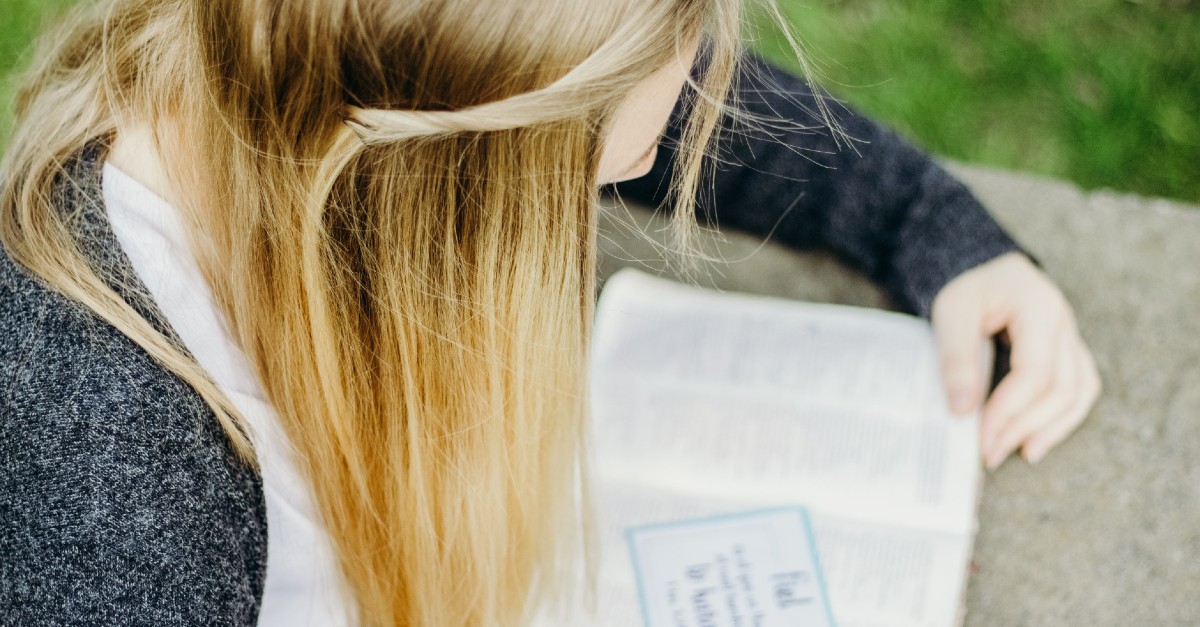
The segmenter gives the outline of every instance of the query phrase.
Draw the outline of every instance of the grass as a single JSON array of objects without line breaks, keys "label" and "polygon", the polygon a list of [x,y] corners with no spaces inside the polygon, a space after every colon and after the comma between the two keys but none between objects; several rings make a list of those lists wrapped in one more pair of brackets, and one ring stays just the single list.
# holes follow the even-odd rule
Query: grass
[{"label": "grass", "polygon": [[4,16],[0,21],[0,150],[3,146],[3,141],[10,134],[12,125],[11,117],[15,72],[24,67],[29,57],[32,40],[45,24],[64,8],[72,4],[72,0],[0,0],[0,16]]},{"label": "grass", "polygon": [[[780,0],[787,16],[809,46],[822,71],[821,83],[841,98],[893,126],[932,151],[956,159],[1070,179],[1087,188],[1106,187],[1200,203],[1200,0],[972,0]],[[0,0],[0,77],[8,77],[20,63],[31,38],[49,14],[71,4],[71,0]],[[788,63],[779,32],[768,29],[758,34],[755,47],[769,57]],[[0,91],[5,107],[0,116],[0,138],[10,129],[11,80],[2,81]]]},{"label": "grass", "polygon": [[[957,159],[1071,179],[1086,188],[1108,187],[1144,194],[1200,202],[1200,0],[1065,0],[1057,2],[1030,0],[807,0],[786,2],[785,12],[822,69],[822,84],[834,94],[895,127],[934,152]],[[788,63],[779,31],[762,32],[756,45],[765,55]]]}]

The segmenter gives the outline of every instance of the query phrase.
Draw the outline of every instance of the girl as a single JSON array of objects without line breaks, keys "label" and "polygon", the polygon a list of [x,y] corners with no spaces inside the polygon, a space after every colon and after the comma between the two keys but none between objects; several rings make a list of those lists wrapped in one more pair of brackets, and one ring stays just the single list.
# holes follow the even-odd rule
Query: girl
[{"label": "girl", "polygon": [[[0,611],[8,623],[512,625],[555,595],[579,543],[587,335],[592,301],[597,189],[603,184],[648,175],[622,192],[650,203],[671,199],[682,234],[697,204],[725,225],[768,232],[798,246],[827,244],[892,288],[903,303],[933,319],[943,346],[952,401],[965,411],[985,394],[972,347],[1003,328],[1012,336],[1014,368],[985,409],[984,445],[994,463],[1019,445],[1035,459],[1082,420],[1098,391],[1092,364],[1062,297],[964,191],[924,157],[863,118],[848,116],[844,134],[806,130],[823,103],[799,82],[738,53],[739,6],[732,0],[109,0],[85,7],[47,43],[19,96],[17,131],[5,159],[0,204],[0,400]],[[736,127],[707,195],[695,196],[707,145],[725,127]],[[722,104],[736,76],[741,109]]]}]

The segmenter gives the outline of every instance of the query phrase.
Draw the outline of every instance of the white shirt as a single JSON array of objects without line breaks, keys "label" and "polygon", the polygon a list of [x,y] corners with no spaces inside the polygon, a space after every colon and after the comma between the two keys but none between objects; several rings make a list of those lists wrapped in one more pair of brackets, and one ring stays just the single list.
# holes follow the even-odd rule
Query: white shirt
[{"label": "white shirt", "polygon": [[103,198],[112,230],[136,272],[172,328],[199,363],[249,423],[250,433],[260,466],[267,512],[268,536],[266,578],[258,625],[266,627],[337,626],[350,624],[352,606],[337,566],[329,537],[321,525],[309,485],[298,470],[295,455],[244,354],[231,339],[223,314],[216,308],[211,293],[198,268],[177,209],[108,162],[102,174]]}]

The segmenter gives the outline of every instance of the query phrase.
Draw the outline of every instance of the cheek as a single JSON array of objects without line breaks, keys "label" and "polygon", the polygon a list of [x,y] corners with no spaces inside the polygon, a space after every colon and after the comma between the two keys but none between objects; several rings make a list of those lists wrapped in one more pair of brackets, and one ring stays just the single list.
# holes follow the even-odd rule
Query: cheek
[{"label": "cheek", "polygon": [[[599,169],[599,179],[602,183],[615,182],[641,177],[648,173],[653,165],[657,148],[654,144],[662,134],[687,78],[686,67],[674,62],[668,64],[639,85],[620,106],[616,112],[612,131],[606,141]],[[694,50],[687,59],[694,57]],[[652,145],[652,150],[645,152]]]},{"label": "cheek", "polygon": [[658,148],[656,147],[647,154],[645,158],[640,161],[624,175],[628,179],[633,179],[642,177],[649,173],[653,167],[656,157]]},{"label": "cheek", "polygon": [[649,170],[649,164],[653,163],[653,151],[645,158],[647,148],[656,140],[661,128],[656,126],[657,120],[648,107],[627,107],[619,113],[614,130],[606,140],[600,163],[600,174],[601,182],[609,183],[639,177]]}]

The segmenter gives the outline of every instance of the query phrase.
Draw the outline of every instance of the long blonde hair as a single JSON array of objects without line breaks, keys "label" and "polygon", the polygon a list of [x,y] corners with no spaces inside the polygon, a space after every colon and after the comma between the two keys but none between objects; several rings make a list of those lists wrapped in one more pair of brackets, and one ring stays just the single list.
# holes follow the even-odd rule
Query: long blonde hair
[{"label": "long blonde hair", "polygon": [[251,434],[234,407],[186,351],[138,315],[85,261],[71,222],[53,204],[63,166],[90,144],[108,141],[127,119],[150,121],[204,276],[298,453],[362,624],[471,625],[519,623],[555,588],[579,542],[578,494],[584,477],[585,353],[593,295],[598,158],[614,111],[633,86],[677,56],[691,36],[702,35],[706,67],[693,104],[675,185],[679,224],[687,224],[704,147],[713,135],[736,59],[739,11],[736,0],[112,0],[86,5],[46,40],[18,98],[16,131],[4,160],[0,239],[14,260],[118,328],[205,398],[236,449],[252,464]]}]

